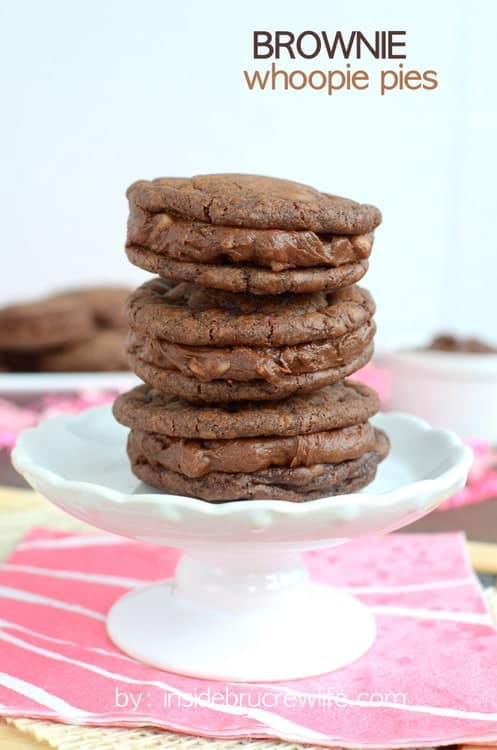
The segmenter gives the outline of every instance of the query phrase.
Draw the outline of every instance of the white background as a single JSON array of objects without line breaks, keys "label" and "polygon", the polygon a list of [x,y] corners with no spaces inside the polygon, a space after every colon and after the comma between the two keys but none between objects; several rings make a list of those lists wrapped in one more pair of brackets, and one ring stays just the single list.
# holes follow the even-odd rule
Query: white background
[{"label": "white background", "polygon": [[[385,213],[366,282],[377,298],[380,345],[400,344],[442,328],[480,333],[497,341],[496,316],[496,100],[495,96],[497,3],[491,0],[437,0],[412,2],[312,0],[302,3],[277,0],[171,2],[167,0],[15,0],[2,0],[0,7],[0,110],[2,271],[0,277],[0,303],[25,297],[65,285],[106,282],[138,282],[146,275],[128,264],[122,250],[127,209],[123,191],[134,179],[222,171],[256,172],[297,179],[331,192],[378,204]],[[330,99],[322,92],[248,92],[241,71],[268,63],[251,60],[251,35],[254,28],[304,30],[407,29],[408,56],[404,67],[438,70],[440,85],[436,91],[397,92],[381,98],[377,92],[337,93]],[[311,67],[343,67],[345,61],[322,58]],[[374,77],[384,64],[360,62]]]}]

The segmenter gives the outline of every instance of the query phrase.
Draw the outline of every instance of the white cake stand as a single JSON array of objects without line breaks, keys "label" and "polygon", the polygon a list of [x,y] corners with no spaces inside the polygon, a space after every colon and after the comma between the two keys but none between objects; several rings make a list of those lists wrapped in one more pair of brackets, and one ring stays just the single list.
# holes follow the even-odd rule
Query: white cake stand
[{"label": "white cake stand", "polygon": [[391,453],[379,469],[376,481],[362,492],[298,504],[279,500],[241,501],[216,505],[197,499],[162,494],[137,480],[130,470],[125,448],[127,430],[114,421],[109,407],[97,407],[80,414],[54,418],[22,433],[12,455],[14,465],[35,489],[65,511],[99,528],[140,541],[186,549],[176,569],[175,578],[136,589],[120,598],[111,609],[106,623],[109,636],[122,650],[136,659],[166,670],[199,677],[237,681],[265,681],[302,678],[335,670],[353,662],[368,650],[375,638],[375,620],[367,607],[343,590],[311,582],[299,552],[336,545],[364,535],[384,533],[400,528],[429,512],[465,485],[472,454],[452,432],[432,429],[416,417],[399,414],[378,415],[371,421],[386,431],[391,440]]}]

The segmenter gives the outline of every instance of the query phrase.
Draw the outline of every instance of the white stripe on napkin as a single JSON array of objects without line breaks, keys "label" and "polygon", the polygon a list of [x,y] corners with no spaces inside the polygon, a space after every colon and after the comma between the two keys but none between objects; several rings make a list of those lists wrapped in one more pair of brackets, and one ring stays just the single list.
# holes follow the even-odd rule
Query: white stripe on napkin
[{"label": "white stripe on napkin", "polygon": [[432,610],[421,608],[412,608],[389,605],[369,606],[369,610],[377,614],[410,617],[424,619],[454,621],[466,623],[485,625],[494,627],[493,622],[488,613],[474,613],[440,610]]},{"label": "white stripe on napkin", "polygon": [[129,657],[123,652],[119,651],[113,651],[100,647],[84,645],[76,641],[54,637],[40,632],[8,620],[0,618],[0,629],[5,628],[21,632],[36,638],[53,643],[72,647],[76,647],[83,650],[96,653],[131,663],[136,664],[136,660]]},{"label": "white stripe on napkin", "polygon": [[0,571],[16,572],[51,577],[60,579],[75,580],[86,582],[127,588],[131,588],[151,582],[145,579],[138,579],[102,574],[81,572],[77,571],[46,568],[35,566],[7,563],[0,566]]},{"label": "white stripe on napkin", "polygon": [[5,687],[27,697],[36,702],[51,709],[68,721],[75,721],[87,719],[92,715],[70,704],[58,697],[38,686],[3,672],[0,672],[0,685]]},{"label": "white stripe on napkin", "polygon": [[265,729],[290,734],[294,740],[307,738],[308,740],[327,740],[327,735],[303,727],[265,709],[233,705],[229,703],[224,704],[200,698],[196,695],[179,690],[160,680],[141,680],[117,673],[80,660],[71,658],[50,650],[35,646],[21,639],[0,630],[0,639],[24,649],[52,659],[70,664],[95,673],[103,677],[132,684],[153,686],[178,696],[192,704],[217,712],[248,717],[260,723]]},{"label": "white stripe on napkin", "polygon": [[[480,721],[497,721],[497,712],[483,712],[424,705],[413,705],[402,702],[375,700],[357,699],[348,699],[340,693],[336,698],[336,702],[341,705],[344,704],[356,707],[386,708],[416,713],[423,713],[445,717],[477,720]],[[295,690],[289,687],[283,686],[277,684],[253,683],[254,687],[260,687],[277,690],[297,697],[301,697],[303,702],[308,705],[311,698],[324,703],[327,699],[326,692],[320,693],[308,693]],[[334,703],[332,694],[329,699],[330,704]]]},{"label": "white stripe on napkin", "polygon": [[105,616],[99,612],[90,609],[79,605],[66,602],[53,598],[44,596],[27,591],[23,589],[18,589],[5,586],[0,586],[0,597],[33,604],[39,604],[69,611],[101,621],[105,621]]},{"label": "white stripe on napkin", "polygon": [[85,535],[70,537],[66,537],[55,539],[41,539],[22,542],[16,547],[17,551],[22,550],[39,549],[76,548],[90,546],[99,546],[123,544],[129,544],[132,540],[124,537],[120,537],[101,534],[103,535]]},{"label": "white stripe on napkin", "polygon": [[474,584],[474,580],[473,576],[467,576],[462,578],[436,581],[416,584],[410,584],[386,586],[356,587],[347,587],[343,590],[353,593],[366,594],[383,594],[409,592],[442,589]]}]

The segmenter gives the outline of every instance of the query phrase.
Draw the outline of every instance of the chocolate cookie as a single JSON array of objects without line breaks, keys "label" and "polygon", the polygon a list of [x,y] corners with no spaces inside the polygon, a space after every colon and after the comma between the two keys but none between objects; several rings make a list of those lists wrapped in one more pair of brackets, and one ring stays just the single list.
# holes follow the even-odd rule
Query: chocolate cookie
[{"label": "chocolate cookie", "polygon": [[93,319],[89,310],[74,300],[67,300],[48,299],[27,304],[9,306],[0,310],[0,349],[8,351],[25,352],[37,351],[52,347],[80,341],[91,337],[94,329]]},{"label": "chocolate cookie", "polygon": [[93,317],[95,327],[99,329],[108,328],[126,329],[126,317],[124,313],[124,304],[132,289],[121,287],[110,287],[95,287],[69,290],[59,294],[52,295],[48,300],[76,302],[82,305],[89,310]]},{"label": "chocolate cookie", "polygon": [[269,382],[262,379],[240,382],[233,380],[220,379],[207,382],[167,369],[163,369],[140,358],[133,353],[128,354],[131,369],[146,383],[159,390],[168,392],[192,401],[223,402],[246,400],[271,400],[284,398],[296,392],[307,393],[337,382],[352,374],[368,363],[373,354],[373,345],[369,344],[361,353],[346,364],[313,372],[288,375],[277,382]]},{"label": "chocolate cookie", "polygon": [[379,400],[377,394],[365,385],[349,381],[336,384],[303,396],[295,395],[279,402],[240,402],[221,404],[194,404],[166,393],[159,392],[145,385],[139,386],[117,398],[113,408],[115,418],[122,424],[132,429],[175,437],[201,439],[225,439],[261,436],[291,436],[333,430],[365,422],[379,410]]},{"label": "chocolate cookie", "polygon": [[92,338],[81,342],[77,342],[55,350],[51,350],[40,354],[37,361],[37,370],[43,372],[91,372],[108,371],[115,372],[129,369],[125,345],[125,338],[122,332],[113,330],[102,330],[95,333]]},{"label": "chocolate cookie", "polygon": [[133,440],[128,448],[133,471],[141,480],[168,493],[188,496],[215,502],[230,501],[244,499],[278,499],[297,502],[355,492],[367,485],[374,479],[378,463],[387,455],[389,443],[384,433],[377,430],[374,449],[357,458],[339,463],[322,463],[309,466],[287,467],[274,467],[250,473],[233,473],[214,471],[204,476],[192,478],[165,468],[147,457]]},{"label": "chocolate cookie", "polygon": [[340,265],[334,268],[325,267],[285,270],[277,272],[255,266],[197,263],[173,260],[166,256],[138,246],[128,246],[125,251],[130,262],[149,272],[157,274],[168,280],[194,282],[203,286],[235,293],[243,292],[259,295],[275,295],[288,292],[299,293],[334,290],[353,284],[360,280],[367,271],[368,265],[367,260]]},{"label": "chocolate cookie", "polygon": [[223,292],[185,283],[174,285],[159,279],[153,279],[140,287],[128,298],[127,307],[128,321],[131,329],[174,343],[196,346],[224,346],[228,345],[267,346],[293,345],[343,336],[371,319],[375,309],[371,295],[365,290],[354,286],[333,292],[320,292],[299,295],[259,296]]},{"label": "chocolate cookie", "polygon": [[345,264],[356,263],[369,257],[374,239],[373,233],[362,235],[319,235],[311,231],[293,231],[214,226],[205,222],[184,220],[165,213],[149,214],[131,201],[126,245],[144,248],[173,260],[204,264],[239,264],[268,268],[275,272],[293,268],[326,266],[335,267]]},{"label": "chocolate cookie", "polygon": [[184,178],[160,178],[150,181],[140,180],[129,187],[127,194],[129,202],[150,213],[171,213],[180,217],[215,225],[267,229],[308,230],[320,233],[361,234],[370,232],[381,223],[381,213],[373,206],[361,204],[354,201],[320,192],[309,186],[286,180],[262,176],[233,174],[216,174]]},{"label": "chocolate cookie", "polygon": [[370,319],[356,329],[340,337],[300,345],[281,347],[249,347],[245,346],[219,347],[203,347],[185,346],[149,336],[147,332],[130,331],[127,338],[127,348],[130,355],[162,369],[171,370],[189,377],[194,377],[203,382],[209,382],[220,379],[244,382],[259,379],[278,384],[289,375],[314,372],[329,368],[346,365],[363,352],[373,340],[376,328],[374,319]]}]

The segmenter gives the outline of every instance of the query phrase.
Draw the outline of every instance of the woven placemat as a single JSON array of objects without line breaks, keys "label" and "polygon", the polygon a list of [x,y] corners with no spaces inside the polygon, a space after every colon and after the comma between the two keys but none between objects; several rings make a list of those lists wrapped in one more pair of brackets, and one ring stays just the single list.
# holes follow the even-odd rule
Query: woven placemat
[{"label": "woven placemat", "polygon": [[0,562],[6,559],[20,540],[32,527],[41,526],[70,531],[77,531],[95,534],[103,532],[70,516],[33,491],[24,489],[0,487]]},{"label": "woven placemat", "polygon": [[[215,740],[189,736],[146,728],[134,729],[86,727],[29,719],[7,719],[3,721],[23,734],[58,750],[165,750],[234,750],[243,748],[250,750],[308,750],[315,746],[268,740]],[[75,531],[90,531],[95,534],[95,529],[61,512],[33,491],[2,488],[0,492],[0,561],[6,557],[29,528],[36,525]],[[491,588],[485,592],[488,604],[497,624],[497,590]]]},{"label": "woven placemat", "polygon": [[[23,733],[29,735],[39,742],[43,742],[58,750],[136,750],[233,750],[243,748],[247,750],[310,750],[313,746],[266,740],[240,740],[220,741],[170,733],[146,728],[142,729],[94,728],[57,724],[51,722],[22,719],[12,720],[7,718],[7,722]],[[314,750],[324,750],[318,747]]]}]

